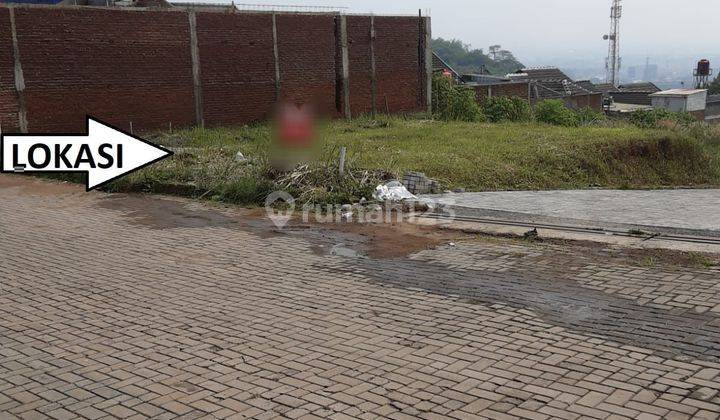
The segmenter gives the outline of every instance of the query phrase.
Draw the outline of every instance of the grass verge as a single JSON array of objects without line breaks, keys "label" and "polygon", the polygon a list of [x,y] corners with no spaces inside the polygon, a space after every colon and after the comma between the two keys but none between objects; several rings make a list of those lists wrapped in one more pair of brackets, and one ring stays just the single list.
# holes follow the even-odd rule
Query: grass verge
[{"label": "grass verge", "polygon": [[[156,134],[152,141],[177,149],[175,156],[124,178],[110,186],[110,190],[170,192],[175,188],[187,194],[246,204],[260,203],[271,190],[283,188],[306,201],[323,202],[348,202],[370,194],[375,185],[383,179],[400,176],[407,170],[419,171],[440,181],[444,188],[462,187],[469,191],[528,189],[569,189],[595,187],[620,188],[645,188],[720,185],[720,134],[697,136],[693,132],[667,129],[644,129],[627,126],[560,127],[533,123],[472,123],[393,118],[374,120],[335,121],[321,128],[322,145],[319,160],[292,174],[278,174],[269,169],[268,158],[271,148],[271,131],[266,125],[237,128],[196,129]],[[337,176],[337,152],[342,145],[348,148],[348,176]],[[238,163],[234,157],[239,150],[249,159]]]}]

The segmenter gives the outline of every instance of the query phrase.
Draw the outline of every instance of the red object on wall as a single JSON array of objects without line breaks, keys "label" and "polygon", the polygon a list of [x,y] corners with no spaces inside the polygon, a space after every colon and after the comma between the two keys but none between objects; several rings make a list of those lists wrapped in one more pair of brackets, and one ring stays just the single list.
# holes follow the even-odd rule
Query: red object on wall
[{"label": "red object on wall", "polygon": [[277,137],[279,145],[286,148],[312,148],[316,133],[315,128],[314,115],[309,106],[304,106],[300,107],[290,104],[288,104],[281,107],[278,113],[277,128]]}]

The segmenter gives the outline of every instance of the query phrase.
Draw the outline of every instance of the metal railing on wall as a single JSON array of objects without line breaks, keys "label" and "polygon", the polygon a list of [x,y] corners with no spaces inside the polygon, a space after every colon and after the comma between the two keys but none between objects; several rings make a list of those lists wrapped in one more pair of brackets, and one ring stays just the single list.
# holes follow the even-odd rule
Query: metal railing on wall
[{"label": "metal railing on wall", "polygon": [[349,9],[346,7],[324,6],[300,5],[288,5],[266,4],[232,3],[237,9],[243,11],[254,11],[277,12],[303,12],[326,13],[338,13]]},{"label": "metal railing on wall", "polygon": [[[376,13],[369,11],[350,11],[351,7],[337,6],[301,5],[256,4],[248,3],[233,3],[228,6],[233,6],[239,11],[281,12],[316,13],[328,13],[349,15],[370,16],[368,15],[381,16],[400,16],[404,17],[413,16],[418,16],[418,14],[412,13]],[[431,10],[428,8],[420,11],[419,16],[424,17],[431,17]]]}]

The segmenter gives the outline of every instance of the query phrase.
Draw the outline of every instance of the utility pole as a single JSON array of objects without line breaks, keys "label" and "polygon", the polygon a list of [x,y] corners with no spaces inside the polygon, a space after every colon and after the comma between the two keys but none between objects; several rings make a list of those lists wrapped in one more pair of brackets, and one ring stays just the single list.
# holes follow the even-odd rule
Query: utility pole
[{"label": "utility pole", "polygon": [[621,65],[619,38],[620,40],[620,19],[622,15],[622,11],[621,0],[613,0],[613,4],[611,10],[611,26],[610,33],[603,36],[603,39],[609,41],[608,56],[606,60],[606,81],[617,87],[620,81],[619,78],[619,73]]}]

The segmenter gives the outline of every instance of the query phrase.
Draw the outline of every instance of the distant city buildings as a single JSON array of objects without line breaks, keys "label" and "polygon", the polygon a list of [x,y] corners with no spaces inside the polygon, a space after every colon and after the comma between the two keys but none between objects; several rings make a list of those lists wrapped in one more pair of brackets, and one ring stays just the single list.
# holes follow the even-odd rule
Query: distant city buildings
[{"label": "distant city buildings", "polygon": [[645,67],[643,75],[643,79],[646,81],[656,81],[658,78],[658,72],[659,68],[657,64],[647,64]]},{"label": "distant city buildings", "polygon": [[[670,89],[694,86],[692,70],[696,65],[699,57],[708,58],[714,67],[720,68],[720,52],[700,52],[676,54],[671,53],[663,54],[650,54],[648,59],[648,54],[636,54],[624,53],[623,58],[623,65],[620,77],[620,84],[625,84],[637,82],[652,82],[662,89]],[[605,68],[603,62],[589,52],[580,54],[554,55],[532,59],[520,58],[523,63],[530,66],[544,65],[550,63],[557,66],[574,80],[590,80],[596,83],[605,83]]]},{"label": "distant city buildings", "polygon": [[627,66],[621,77],[623,80],[623,82],[630,83],[638,81],[658,81],[659,66],[656,64],[652,64],[648,63],[643,65],[639,65]]},{"label": "distant city buildings", "polygon": [[633,66],[634,67],[629,67],[627,70],[627,75],[630,80],[635,80],[636,78],[637,70],[636,72],[637,67]]}]

